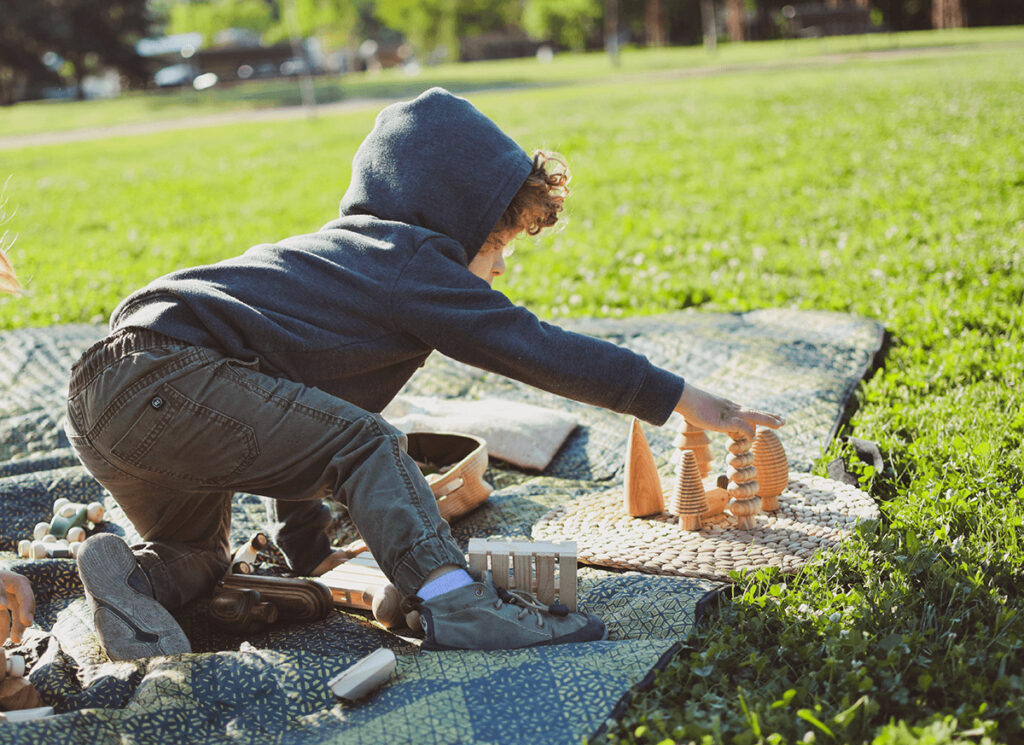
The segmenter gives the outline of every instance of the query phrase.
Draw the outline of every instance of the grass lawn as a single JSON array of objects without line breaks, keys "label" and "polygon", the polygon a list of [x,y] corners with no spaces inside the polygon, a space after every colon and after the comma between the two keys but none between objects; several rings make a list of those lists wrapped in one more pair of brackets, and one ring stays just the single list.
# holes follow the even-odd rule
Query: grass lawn
[{"label": "grass lawn", "polygon": [[[575,168],[570,225],[553,238],[519,246],[502,288],[544,316],[646,314],[693,306],[719,311],[781,306],[838,310],[877,318],[893,333],[885,367],[861,388],[851,434],[880,442],[886,467],[875,473],[838,445],[821,460],[843,454],[882,507],[884,521],[795,577],[769,572],[741,578],[718,620],[694,634],[681,654],[608,736],[614,742],[879,743],[1021,742],[1024,738],[1024,449],[1024,136],[1024,30],[963,34],[956,50],[811,59],[811,64],[785,64],[795,57],[752,45],[722,54],[748,55],[749,60],[712,76],[664,75],[663,57],[695,50],[633,52],[623,63],[652,71],[648,76],[577,72],[574,83],[477,93],[472,99],[525,146],[559,149]],[[9,174],[6,229],[19,235],[9,254],[31,294],[0,301],[0,328],[103,319],[123,295],[162,272],[233,255],[252,244],[316,229],[333,216],[348,179],[351,153],[373,123],[374,109],[317,119],[226,126],[0,152],[0,179]],[[91,115],[67,105],[67,118],[85,124]],[[914,35],[900,45],[928,47],[928,35]]]}]

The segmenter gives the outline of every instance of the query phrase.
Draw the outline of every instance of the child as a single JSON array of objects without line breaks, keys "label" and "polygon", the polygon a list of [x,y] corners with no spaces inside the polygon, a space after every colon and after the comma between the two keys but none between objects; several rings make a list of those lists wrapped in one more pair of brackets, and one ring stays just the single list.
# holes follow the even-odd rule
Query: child
[{"label": "child", "polygon": [[328,546],[326,496],[340,500],[386,575],[422,617],[425,649],[493,649],[603,639],[607,631],[600,619],[497,590],[489,576],[472,577],[425,480],[405,451],[405,437],[378,415],[434,349],[456,359],[550,391],[660,424],[675,410],[697,425],[713,430],[750,432],[753,425],[777,427],[782,421],[701,391],[629,350],[545,324],[489,286],[504,270],[503,248],[519,232],[534,233],[557,222],[568,180],[560,161],[540,154],[533,159],[468,102],[438,88],[383,110],[354,158],[350,185],[341,202],[340,217],[316,233],[256,247],[233,259],[169,274],[128,297],[112,314],[110,335],[86,352],[71,372],[67,433],[82,462],[116,499],[145,542],[130,548],[116,535],[95,535],[80,550],[78,566],[101,641],[112,659],[187,652],[190,643],[167,611],[209,591],[228,566],[232,493],[240,491],[266,496],[273,535],[298,575],[318,575],[343,559]]}]

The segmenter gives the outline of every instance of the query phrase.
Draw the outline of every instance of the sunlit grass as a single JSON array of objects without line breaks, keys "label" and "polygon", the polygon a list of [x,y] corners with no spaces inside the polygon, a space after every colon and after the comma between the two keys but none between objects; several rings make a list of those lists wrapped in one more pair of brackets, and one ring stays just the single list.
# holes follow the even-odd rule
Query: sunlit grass
[{"label": "sunlit grass", "polygon": [[[818,742],[1020,742],[1024,702],[1024,551],[1024,352],[1024,137],[1024,48],[998,40],[956,52],[856,57],[787,69],[754,65],[705,77],[654,74],[617,80],[602,73],[579,84],[478,93],[471,98],[526,147],[554,147],[567,157],[574,170],[569,227],[550,240],[522,244],[511,259],[503,289],[544,316],[646,314],[694,306],[720,312],[782,305],[853,312],[881,320],[894,336],[884,367],[858,393],[861,405],[851,424],[854,435],[880,442],[886,468],[875,474],[839,445],[827,457],[844,456],[882,506],[883,521],[796,578],[767,573],[738,581],[735,597],[631,709],[610,736],[615,741],[796,742],[811,731]],[[0,176],[10,172],[8,229],[20,235],[9,253],[30,296],[0,300],[0,328],[103,319],[123,295],[162,272],[233,255],[255,243],[315,229],[333,217],[347,182],[350,157],[377,113],[368,109],[309,121],[251,124],[0,152]]]}]

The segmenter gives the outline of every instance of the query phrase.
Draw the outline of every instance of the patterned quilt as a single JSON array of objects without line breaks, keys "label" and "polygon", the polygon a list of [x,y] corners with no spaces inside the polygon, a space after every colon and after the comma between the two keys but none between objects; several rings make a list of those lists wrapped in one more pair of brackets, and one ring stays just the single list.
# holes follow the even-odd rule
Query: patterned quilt
[{"label": "patterned quilt", "polygon": [[[667,662],[700,616],[702,599],[719,586],[712,581],[580,568],[579,605],[607,621],[608,641],[516,651],[421,653],[415,644],[376,625],[366,614],[337,610],[321,623],[279,627],[245,638],[227,635],[208,624],[205,601],[197,601],[177,614],[193,645],[193,654],[112,664],[98,647],[72,559],[22,560],[15,549],[62,495],[79,502],[104,501],[109,520],[100,527],[133,538],[133,529],[102,489],[77,463],[60,428],[68,370],[79,354],[104,333],[98,326],[74,325],[0,333],[0,566],[22,572],[33,581],[38,605],[35,625],[17,651],[27,656],[31,681],[58,714],[35,722],[0,725],[0,743],[327,743],[576,743],[601,731],[634,691]],[[627,345],[700,386],[785,415],[789,423],[780,433],[794,468],[808,470],[834,435],[849,398],[881,346],[883,330],[879,323],[847,315],[789,310],[766,310],[742,314],[683,313],[625,320],[574,321],[567,327]],[[621,481],[628,421],[624,416],[567,401],[434,355],[404,392],[466,399],[503,397],[572,412],[581,423],[543,473],[527,473],[492,459],[486,478],[496,487],[488,502],[452,526],[463,546],[471,536],[529,538],[533,523],[555,505]],[[379,646],[391,647],[399,659],[396,674],[388,685],[360,704],[346,705],[333,698],[326,681]],[[232,537],[239,545],[261,526],[262,506],[255,496],[239,494],[235,502]],[[645,429],[660,468],[667,470],[673,432],[671,426]],[[331,532],[339,543],[357,536],[339,506]]]}]

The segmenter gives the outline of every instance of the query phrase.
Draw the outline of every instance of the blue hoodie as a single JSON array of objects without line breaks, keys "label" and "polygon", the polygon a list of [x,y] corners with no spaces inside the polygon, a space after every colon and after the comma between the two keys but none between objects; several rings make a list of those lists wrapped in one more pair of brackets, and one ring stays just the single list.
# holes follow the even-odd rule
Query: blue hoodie
[{"label": "blue hoodie", "polygon": [[530,171],[532,158],[468,101],[435,87],[412,101],[387,106],[354,156],[351,183],[341,202],[340,216],[317,232],[254,247],[239,256],[215,264],[178,271],[156,280],[124,300],[112,314],[111,330],[140,326],[192,344],[214,348],[234,357],[258,360],[261,371],[312,385],[375,413],[387,405],[434,349],[450,357],[563,396],[663,424],[681,395],[684,380],[622,347],[546,324],[466,269]]}]

